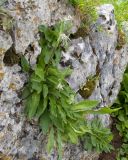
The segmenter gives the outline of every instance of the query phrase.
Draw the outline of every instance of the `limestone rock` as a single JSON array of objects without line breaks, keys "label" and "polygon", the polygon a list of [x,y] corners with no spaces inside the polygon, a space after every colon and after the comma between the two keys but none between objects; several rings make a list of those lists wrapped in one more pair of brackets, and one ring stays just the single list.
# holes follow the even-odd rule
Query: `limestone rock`
[{"label": "limestone rock", "polygon": [[[9,33],[5,33],[4,31],[0,31],[0,107],[0,151],[7,155],[12,155],[13,159],[18,160],[40,160],[43,158],[47,160],[57,160],[57,155],[55,150],[51,155],[48,155],[45,149],[46,141],[47,141],[46,137],[42,135],[36,121],[29,122],[25,117],[23,111],[24,107],[21,102],[20,94],[23,87],[27,80],[27,75],[21,72],[21,67],[17,64],[11,66],[7,66],[3,62],[5,52],[13,45],[15,45],[16,53],[25,55],[33,68],[36,63],[37,56],[40,54],[40,48],[38,44],[38,25],[43,24],[52,25],[58,20],[68,16],[72,16],[75,30],[79,24],[79,20],[76,20],[73,14],[73,9],[65,4],[66,3],[57,2],[57,0],[9,0],[5,3],[5,7],[9,12],[15,21],[13,35],[10,36]],[[98,8],[99,18],[96,23],[92,28],[90,35],[84,38],[72,39],[70,47],[67,51],[62,53],[62,60],[61,64],[64,66],[70,65],[73,69],[73,74],[67,79],[70,85],[77,93],[80,88],[86,84],[89,76],[97,76],[96,83],[89,98],[92,99],[96,99],[100,101],[99,108],[113,103],[117,96],[125,67],[128,61],[127,52],[127,46],[122,47],[122,49],[118,50],[116,49],[118,33],[112,5],[104,5]],[[81,148],[81,146],[65,145],[64,160],[95,160],[99,156],[95,153],[88,153]],[[109,116],[105,116],[101,117],[103,123],[108,124],[109,122]],[[78,99],[81,100],[82,98],[79,94]]]}]

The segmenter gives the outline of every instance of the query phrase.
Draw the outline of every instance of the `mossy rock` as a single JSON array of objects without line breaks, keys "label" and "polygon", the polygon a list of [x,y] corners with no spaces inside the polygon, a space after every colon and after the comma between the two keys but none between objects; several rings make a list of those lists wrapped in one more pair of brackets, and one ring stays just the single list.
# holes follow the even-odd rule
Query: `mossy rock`
[{"label": "mossy rock", "polygon": [[78,92],[79,92],[80,95],[85,99],[89,98],[94,90],[96,86],[97,82],[97,81],[99,78],[99,76],[95,75],[94,76],[88,77],[86,84],[81,87]]},{"label": "mossy rock", "polygon": [[118,31],[118,36],[116,49],[119,50],[126,44],[126,36],[124,32],[120,29]]}]

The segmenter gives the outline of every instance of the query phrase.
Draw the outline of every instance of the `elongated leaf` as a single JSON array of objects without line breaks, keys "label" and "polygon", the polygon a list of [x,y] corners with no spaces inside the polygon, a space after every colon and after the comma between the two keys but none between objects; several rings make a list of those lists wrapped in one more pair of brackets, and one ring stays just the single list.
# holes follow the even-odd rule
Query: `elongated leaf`
[{"label": "elongated leaf", "polygon": [[45,99],[41,99],[39,104],[38,107],[36,115],[37,119],[38,118],[43,114],[47,106],[48,100],[47,96]]},{"label": "elongated leaf", "polygon": [[50,68],[49,66],[48,71],[49,75],[53,75],[56,76],[60,75],[60,74],[57,68],[54,67]]},{"label": "elongated leaf", "polygon": [[51,96],[50,98],[49,96],[50,104],[50,112],[53,116],[57,117],[57,108],[56,110],[57,106],[56,103],[55,98]]},{"label": "elongated leaf", "polygon": [[26,99],[29,95],[30,96],[31,93],[30,90],[29,86],[26,86],[23,91],[22,94],[22,99]]},{"label": "elongated leaf", "polygon": [[98,105],[99,102],[97,101],[85,100],[81,102],[80,102],[72,107],[72,109],[74,112],[78,112],[83,111],[81,112],[85,111],[90,110]]},{"label": "elongated leaf", "polygon": [[45,83],[43,86],[43,94],[44,98],[46,98],[48,94],[48,87]]},{"label": "elongated leaf", "polygon": [[124,74],[123,84],[126,91],[127,93],[128,91],[128,74]]},{"label": "elongated leaf", "polygon": [[41,53],[38,58],[38,65],[44,69],[45,67],[44,58],[43,51],[42,49]]},{"label": "elongated leaf", "polygon": [[44,56],[44,60],[45,64],[48,64],[51,58],[53,53],[51,52],[53,51],[47,48],[44,48],[43,51]]},{"label": "elongated leaf", "polygon": [[29,106],[29,109],[28,116],[30,119],[35,115],[37,108],[39,104],[40,98],[40,94],[39,94],[36,92],[35,91],[32,95],[31,102],[31,106]]},{"label": "elongated leaf", "polygon": [[[61,50],[56,50],[55,59],[54,64],[53,62],[54,66],[56,66],[60,63],[61,57]],[[56,45],[56,44],[55,43],[55,45]]]},{"label": "elongated leaf", "polygon": [[66,125],[67,122],[66,115],[66,114],[62,107],[59,105],[57,105],[58,113],[59,115],[60,113],[60,116]]},{"label": "elongated leaf", "polygon": [[54,76],[49,76],[47,79],[51,84],[56,85],[58,84],[58,79]]},{"label": "elongated leaf", "polygon": [[61,130],[59,131],[64,132],[64,125],[62,121],[61,117],[55,117],[51,115],[50,116],[51,120],[53,124],[57,129],[57,130]]},{"label": "elongated leaf", "polygon": [[21,59],[21,65],[24,72],[28,72],[30,69],[29,63],[28,62],[24,56],[22,56]]},{"label": "elongated leaf", "polygon": [[93,111],[95,110],[88,110],[87,113],[92,114],[110,114],[114,112],[118,112],[116,111],[120,110],[120,108],[112,109],[108,107],[105,107],[98,110]]},{"label": "elongated leaf", "polygon": [[32,100],[32,96],[30,95],[31,96],[27,97],[27,101],[25,101],[24,105],[25,103],[25,113],[27,116],[30,109]]},{"label": "elongated leaf", "polygon": [[40,128],[41,128],[43,133],[46,134],[48,133],[46,132],[48,132],[50,127],[52,126],[52,122],[50,118],[49,113],[46,109],[45,111],[41,116],[39,122]]},{"label": "elongated leaf", "polygon": [[50,154],[51,151],[54,147],[54,131],[53,126],[50,130],[49,136],[48,137],[47,150]]}]

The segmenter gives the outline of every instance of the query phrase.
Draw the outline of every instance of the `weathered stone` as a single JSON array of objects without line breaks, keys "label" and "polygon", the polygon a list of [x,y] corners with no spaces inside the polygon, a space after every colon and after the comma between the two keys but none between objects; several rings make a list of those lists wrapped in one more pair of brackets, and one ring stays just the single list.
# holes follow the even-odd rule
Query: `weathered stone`
[{"label": "weathered stone", "polygon": [[[40,48],[38,44],[38,25],[43,24],[52,25],[57,21],[70,15],[72,16],[74,24],[72,31],[73,33],[79,25],[79,20],[75,19],[72,8],[67,7],[65,3],[57,2],[57,0],[8,0],[5,6],[14,19],[15,23],[14,24],[15,29],[12,37],[0,30],[0,38],[1,42],[0,47],[0,125],[0,151],[7,155],[12,155],[15,160],[30,160],[35,159],[57,160],[57,154],[55,150],[50,156],[45,149],[47,139],[41,133],[35,121],[31,122],[27,121],[23,113],[23,107],[20,102],[22,102],[18,95],[23,87],[25,82],[27,81],[27,75],[21,73],[21,67],[17,64],[10,67],[9,66],[5,66],[3,62],[4,54],[12,45],[14,42],[17,54],[23,54],[29,60],[31,67],[35,66],[37,57],[40,53]],[[117,40],[118,34],[112,5],[104,5],[98,8],[99,18],[94,26],[93,24],[89,37],[81,38],[71,40],[71,44],[67,52],[61,54],[63,58],[61,64],[66,65],[70,65],[73,69],[73,74],[67,79],[70,85],[77,93],[80,88],[86,84],[89,76],[97,76],[94,88],[91,92],[89,99],[95,99],[100,101],[99,107],[103,107],[112,104],[116,98],[120,87],[120,84],[125,67],[128,61],[127,56],[127,46],[122,47],[120,50],[116,50]],[[63,160],[95,160],[99,156],[95,153],[88,153],[82,149],[81,145],[78,146],[74,145],[65,144],[65,150],[63,154]],[[109,124],[109,115],[100,117],[105,126]],[[83,99],[78,93],[78,100]],[[89,119],[94,118],[90,116]]]}]

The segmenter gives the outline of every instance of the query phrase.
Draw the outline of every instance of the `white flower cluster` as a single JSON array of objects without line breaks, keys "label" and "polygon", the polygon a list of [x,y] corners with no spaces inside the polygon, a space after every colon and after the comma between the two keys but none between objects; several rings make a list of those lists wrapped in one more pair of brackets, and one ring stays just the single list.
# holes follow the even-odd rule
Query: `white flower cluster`
[{"label": "white flower cluster", "polygon": [[63,90],[64,85],[61,84],[61,82],[59,82],[56,88],[59,90]]}]

